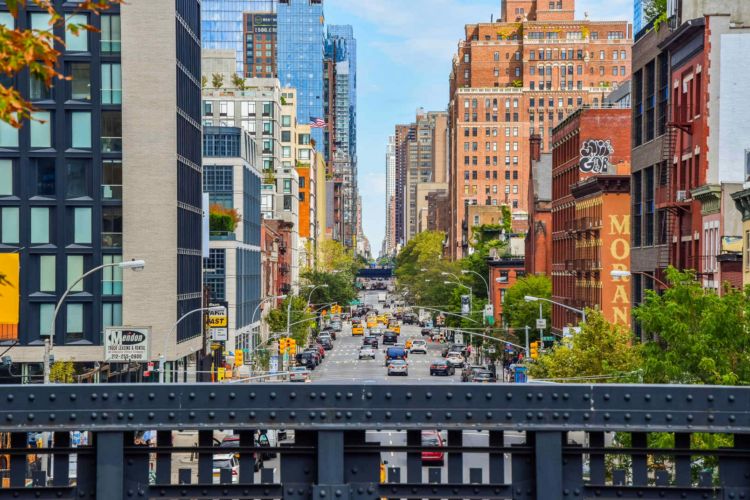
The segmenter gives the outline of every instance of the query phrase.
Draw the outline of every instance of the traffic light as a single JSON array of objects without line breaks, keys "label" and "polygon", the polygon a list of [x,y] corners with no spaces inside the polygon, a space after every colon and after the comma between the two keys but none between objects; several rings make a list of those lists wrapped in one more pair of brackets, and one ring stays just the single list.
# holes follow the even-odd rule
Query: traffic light
[{"label": "traffic light", "polygon": [[236,349],[234,353],[235,359],[235,366],[240,366],[244,364],[244,351],[240,349]]},{"label": "traffic light", "polygon": [[296,340],[293,338],[288,338],[287,341],[287,347],[291,355],[295,355],[296,353],[297,346],[296,345]]},{"label": "traffic light", "polygon": [[539,342],[535,341],[530,343],[530,357],[533,359],[538,359],[539,355],[538,352]]},{"label": "traffic light", "polygon": [[279,343],[279,352],[280,354],[285,352],[287,349],[287,338],[280,338]]}]

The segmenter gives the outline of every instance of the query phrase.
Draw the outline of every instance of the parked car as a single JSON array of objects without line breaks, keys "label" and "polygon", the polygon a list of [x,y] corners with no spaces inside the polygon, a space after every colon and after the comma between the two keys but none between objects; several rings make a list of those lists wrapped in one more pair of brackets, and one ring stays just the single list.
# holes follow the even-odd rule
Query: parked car
[{"label": "parked car", "polygon": [[[444,448],[444,442],[441,434],[437,431],[422,431],[422,446],[437,447]],[[440,451],[422,451],[421,456],[422,463],[440,466],[443,466],[444,462],[444,452]]]},{"label": "parked car", "polygon": [[317,350],[319,354],[321,360],[325,358],[325,351],[324,347],[320,344],[316,343],[310,347]]},{"label": "parked car", "polygon": [[304,350],[302,354],[307,353],[313,358],[315,366],[319,365],[322,359],[320,355],[319,350],[316,348],[311,347]]},{"label": "parked car", "polygon": [[473,374],[471,381],[477,383],[490,383],[497,382],[496,376],[492,372],[483,369],[478,371]]},{"label": "parked car", "polygon": [[408,376],[408,365],[405,359],[393,359],[388,362],[387,368],[387,376],[395,375],[399,375]]},{"label": "parked car", "polygon": [[314,370],[317,365],[315,355],[311,352],[303,352],[297,354],[295,359],[298,365],[305,368],[310,370]]},{"label": "parked car", "polygon": [[310,371],[304,366],[291,367],[289,378],[290,382],[306,382],[310,381]]},{"label": "parked car", "polygon": [[411,341],[410,353],[420,353],[427,354],[427,344],[425,340],[421,339],[415,339]]},{"label": "parked car", "polygon": [[[216,484],[220,473],[217,473],[216,469],[219,469],[232,466],[231,461],[228,462],[224,459],[220,459],[220,457],[227,457],[227,455],[233,456],[236,462],[239,454],[235,453],[236,454],[223,454],[214,456],[214,481]],[[230,448],[239,447],[240,441],[238,435],[226,435],[218,446],[221,448]],[[254,468],[256,472],[262,468],[263,464],[262,459],[259,461],[257,455],[254,451],[252,454],[253,458]],[[255,440],[257,445],[257,437]],[[235,481],[233,476],[233,483]],[[217,464],[217,459],[219,460]]]},{"label": "parked car", "polygon": [[375,348],[368,345],[364,345],[359,349],[358,359],[375,359],[376,353]]},{"label": "parked car", "polygon": [[398,335],[394,332],[386,331],[383,335],[382,340],[383,345],[390,344],[392,345],[397,343]]},{"label": "parked car", "polygon": [[447,354],[446,358],[446,362],[455,368],[460,367],[464,364],[464,358],[459,351],[452,351]]},{"label": "parked car", "polygon": [[468,382],[472,380],[476,372],[487,370],[482,366],[470,365],[464,367],[461,373],[461,382]]},{"label": "parked car", "polygon": [[374,350],[378,348],[378,341],[377,337],[372,336],[368,336],[363,339],[363,345],[371,346]]},{"label": "parked car", "polygon": [[317,340],[318,344],[322,346],[324,350],[332,350],[333,348],[333,342],[330,337],[326,337],[320,338],[320,336]]},{"label": "parked car", "polygon": [[455,374],[455,368],[449,364],[446,360],[442,359],[436,359],[431,363],[430,368],[430,376],[438,375],[442,375],[449,376]]},{"label": "parked car", "polygon": [[239,483],[239,462],[234,453],[230,453],[226,454],[213,455],[213,484],[220,484],[221,469],[231,469],[231,483]]}]

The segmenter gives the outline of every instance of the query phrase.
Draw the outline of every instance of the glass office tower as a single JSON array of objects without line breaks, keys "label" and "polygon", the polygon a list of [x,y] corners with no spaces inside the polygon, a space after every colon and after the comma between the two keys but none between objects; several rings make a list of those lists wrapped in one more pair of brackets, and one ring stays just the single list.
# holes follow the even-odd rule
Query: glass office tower
[{"label": "glass office tower", "polygon": [[[324,41],[324,17],[322,0],[280,0],[277,6],[277,55],[278,77],[283,87],[292,87],[297,89],[297,115],[299,123],[310,123],[311,119],[324,118],[323,71]],[[312,129],[312,136],[318,144],[323,145],[323,133],[321,128]]]},{"label": "glass office tower", "polygon": [[207,49],[234,50],[236,53],[237,73],[242,75],[244,63],[243,16],[244,12],[275,12],[277,0],[203,0],[201,4],[201,12],[202,48]]}]

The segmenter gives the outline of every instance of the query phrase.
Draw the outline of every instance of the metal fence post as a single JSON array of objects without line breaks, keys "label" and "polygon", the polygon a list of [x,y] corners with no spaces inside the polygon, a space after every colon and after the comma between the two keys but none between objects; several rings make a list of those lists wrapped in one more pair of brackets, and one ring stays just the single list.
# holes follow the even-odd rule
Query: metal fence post
[{"label": "metal fence post", "polygon": [[[422,479],[421,451],[411,451],[407,453],[407,483],[415,484],[416,483],[421,483]],[[420,447],[422,444],[421,430],[407,430],[407,446],[412,447]]]},{"label": "metal fence post", "polygon": [[[15,454],[10,456],[10,487],[25,487],[27,455]],[[11,448],[27,448],[27,437],[26,433],[13,432],[10,436],[10,444]]]},{"label": "metal fence post", "polygon": [[[69,486],[69,459],[70,455],[66,453],[56,453],[53,458],[53,486]],[[71,441],[69,432],[55,432],[53,435],[53,444],[55,448],[66,448],[70,447]]]},{"label": "metal fence post", "polygon": [[[156,462],[156,484],[170,484],[171,480],[171,453],[165,452],[157,453]],[[173,447],[173,436],[171,431],[157,431],[157,443],[158,447]]]},{"label": "metal fence post", "polygon": [[[452,451],[448,453],[448,483],[459,484],[463,482],[463,455],[461,451],[454,452]],[[462,446],[463,442],[463,432],[460,430],[448,430],[448,445],[452,447],[455,446]]]},{"label": "metal fence post", "polygon": [[[502,484],[505,480],[505,473],[504,469],[505,461],[503,452],[493,452],[491,451],[489,457],[489,482],[492,484]],[[489,446],[490,450],[504,447],[504,435],[503,431],[489,431]]]},{"label": "metal fence post", "polygon": [[124,494],[123,482],[124,470],[124,440],[122,432],[98,432],[96,442],[96,498],[111,500],[123,500]]},{"label": "metal fence post", "polygon": [[[198,456],[198,483],[206,485],[213,483],[213,454],[209,451],[199,451]],[[202,448],[209,447],[207,448],[213,447],[213,431],[198,431],[198,446]]]},{"label": "metal fence post", "polygon": [[[239,461],[239,481],[243,484],[250,484],[254,483],[255,461],[260,458],[258,452],[242,452],[241,450]],[[255,430],[243,430],[238,432],[239,436],[240,447],[251,447],[255,446]]]},{"label": "metal fence post", "polygon": [[562,450],[563,432],[556,432],[541,431],[535,433],[535,468],[536,498],[540,500],[562,500],[563,496],[563,459]]}]

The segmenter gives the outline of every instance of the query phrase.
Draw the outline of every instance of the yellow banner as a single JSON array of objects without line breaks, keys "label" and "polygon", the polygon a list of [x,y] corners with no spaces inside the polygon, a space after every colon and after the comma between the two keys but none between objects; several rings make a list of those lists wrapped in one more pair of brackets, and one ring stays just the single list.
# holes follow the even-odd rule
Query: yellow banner
[{"label": "yellow banner", "polygon": [[19,309],[20,295],[20,261],[18,253],[4,253],[0,255],[0,340],[14,340],[18,338]]}]

